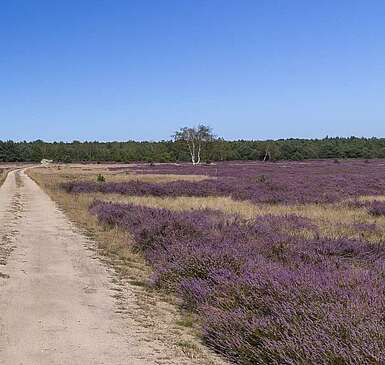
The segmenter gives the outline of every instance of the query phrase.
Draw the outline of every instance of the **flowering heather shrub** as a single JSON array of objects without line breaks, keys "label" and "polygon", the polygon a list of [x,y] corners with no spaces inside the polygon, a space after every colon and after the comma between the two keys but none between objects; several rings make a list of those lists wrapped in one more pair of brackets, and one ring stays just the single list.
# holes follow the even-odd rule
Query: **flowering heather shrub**
[{"label": "flowering heather shrub", "polygon": [[176,196],[229,196],[238,200],[248,200],[258,203],[315,203],[334,202],[363,195],[378,195],[385,194],[385,170],[383,160],[369,164],[358,161],[335,164],[331,162],[317,161],[318,162],[294,163],[225,163],[212,166],[167,165],[157,165],[150,168],[145,165],[140,166],[141,170],[132,170],[142,173],[205,174],[212,176],[217,176],[217,179],[209,179],[197,182],[185,181],[176,181],[160,184],[132,181],[121,183],[108,183],[100,185],[90,182],[73,182],[65,184],[64,188],[69,192],[90,192],[117,193],[133,195]]},{"label": "flowering heather shrub", "polygon": [[[63,186],[67,192],[76,193],[98,192],[107,193],[117,193],[130,195],[143,196],[149,195],[158,196],[178,196],[182,195],[189,196],[204,196],[217,195],[216,188],[217,184],[213,184],[211,180],[204,180],[203,184],[199,184],[189,181],[175,181],[168,183],[157,184],[134,180],[126,182],[107,183],[102,185],[89,182],[73,182],[65,183]],[[228,191],[230,194],[230,187],[225,187]]]},{"label": "flowering heather shrub", "polygon": [[376,216],[385,216],[385,201],[373,201],[370,205],[369,209],[369,213]]},{"label": "flowering heather shrub", "polygon": [[373,200],[375,201],[361,201],[355,200],[348,203],[351,207],[362,208],[366,208],[371,215],[378,216],[385,216],[385,201]]},{"label": "flowering heather shrub", "polygon": [[360,160],[342,160],[337,164],[330,160],[309,160],[304,162],[292,161],[270,162],[232,161],[220,162],[210,165],[199,165],[193,166],[189,163],[177,164],[163,163],[151,167],[146,164],[138,164],[125,168],[124,171],[136,172],[142,174],[152,174],[203,175],[219,177],[227,177],[254,178],[258,175],[275,178],[280,175],[289,176],[306,176],[312,174],[320,176],[326,175],[331,177],[345,175],[350,176],[367,174],[370,178],[375,176],[380,177],[385,175],[384,169],[385,165],[385,160],[371,160],[370,164]]},{"label": "flowering heather shrub", "polygon": [[235,363],[246,364],[385,364],[385,304],[384,297],[385,249],[383,245],[373,245],[364,241],[342,238],[335,240],[316,238],[306,240],[289,232],[312,228],[312,223],[306,219],[291,215],[284,217],[265,216],[252,221],[246,221],[236,216],[227,216],[219,212],[210,210],[179,212],[125,204],[94,202],[90,209],[102,224],[116,225],[132,233],[134,240],[134,247],[142,252],[154,269],[153,282],[155,286],[173,291],[182,298],[185,307],[197,313],[202,321],[204,339],[211,346]]}]

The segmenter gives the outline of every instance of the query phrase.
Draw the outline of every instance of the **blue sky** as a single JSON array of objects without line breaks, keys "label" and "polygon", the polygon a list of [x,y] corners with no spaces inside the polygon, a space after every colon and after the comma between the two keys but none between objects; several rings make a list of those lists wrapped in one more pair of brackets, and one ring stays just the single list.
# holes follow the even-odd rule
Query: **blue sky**
[{"label": "blue sky", "polygon": [[385,136],[385,0],[325,0],[124,0],[2,0],[0,4],[0,139],[33,140],[39,138],[47,140],[165,140],[179,127],[204,121],[211,125],[217,134],[229,139],[259,139],[297,137],[312,138],[328,136]]}]

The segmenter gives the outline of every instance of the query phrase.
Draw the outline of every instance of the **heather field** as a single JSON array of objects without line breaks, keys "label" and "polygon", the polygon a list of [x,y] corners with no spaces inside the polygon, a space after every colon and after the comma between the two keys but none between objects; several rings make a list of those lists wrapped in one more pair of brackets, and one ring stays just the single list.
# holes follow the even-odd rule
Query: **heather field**
[{"label": "heather field", "polygon": [[149,182],[144,184],[134,180],[128,183],[122,183],[114,182],[103,185],[77,182],[66,186],[68,191],[79,192],[88,192],[117,193],[141,196],[181,196],[202,197],[215,196],[230,197],[236,200],[247,200],[256,203],[286,204],[305,203],[331,203],[364,195],[376,195],[385,193],[385,160],[375,161],[355,161],[347,162],[329,161],[269,163],[227,163],[199,166],[166,164],[162,165],[136,165],[130,168],[118,167],[111,167],[110,170],[120,172],[124,171],[140,174],[203,176],[211,177],[197,182],[189,179],[159,184]]},{"label": "heather field", "polygon": [[173,296],[183,316],[193,317],[192,325],[204,343],[233,364],[385,364],[385,247],[385,160],[364,161],[320,161],[273,163],[251,162],[228,162],[194,167],[187,164],[88,166],[55,167],[31,170],[30,174],[73,216],[93,223],[105,232],[115,232],[119,239],[120,255],[125,249],[145,260],[148,266],[146,281],[151,289]]}]

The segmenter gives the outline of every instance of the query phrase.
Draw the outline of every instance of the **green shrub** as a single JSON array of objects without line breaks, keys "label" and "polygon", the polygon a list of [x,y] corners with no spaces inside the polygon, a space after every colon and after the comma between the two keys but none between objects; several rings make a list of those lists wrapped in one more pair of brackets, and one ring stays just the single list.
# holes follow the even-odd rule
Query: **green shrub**
[{"label": "green shrub", "polygon": [[102,174],[98,174],[97,177],[97,182],[103,183],[104,181],[105,183],[105,178]]}]

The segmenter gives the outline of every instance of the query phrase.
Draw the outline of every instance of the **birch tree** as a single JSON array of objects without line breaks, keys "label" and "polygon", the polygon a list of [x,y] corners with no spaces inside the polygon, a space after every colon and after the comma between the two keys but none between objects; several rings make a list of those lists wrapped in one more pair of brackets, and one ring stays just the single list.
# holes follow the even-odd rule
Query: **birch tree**
[{"label": "birch tree", "polygon": [[187,144],[191,158],[192,164],[196,165],[200,164],[201,160],[201,153],[204,146],[207,142],[213,141],[215,137],[210,127],[201,124],[196,127],[185,127],[176,132],[174,136],[175,141],[183,141]]},{"label": "birch tree", "polygon": [[277,145],[273,142],[270,142],[266,144],[265,150],[265,154],[263,160],[264,161],[270,161],[278,159],[280,156],[280,151]]}]

